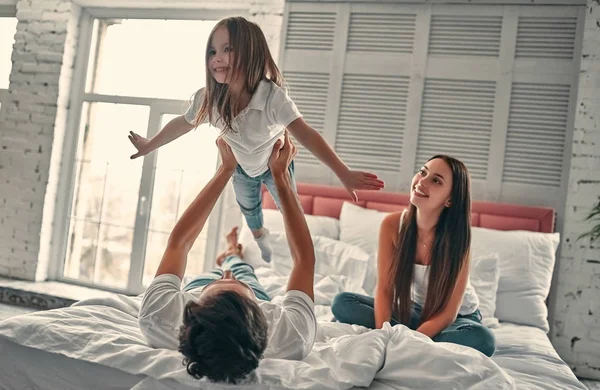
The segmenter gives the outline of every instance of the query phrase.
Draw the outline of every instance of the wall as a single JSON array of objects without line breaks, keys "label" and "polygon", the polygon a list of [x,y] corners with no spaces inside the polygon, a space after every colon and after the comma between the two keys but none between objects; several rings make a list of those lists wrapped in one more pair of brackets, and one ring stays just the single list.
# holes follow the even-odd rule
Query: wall
[{"label": "wall", "polygon": [[592,224],[583,221],[593,207],[600,199],[600,2],[589,0],[587,9],[582,51],[581,66],[572,150],[571,164],[562,238],[562,247],[554,312],[553,327],[551,338],[560,356],[567,361],[577,376],[600,379],[600,240],[592,245],[589,239],[576,240],[580,235],[590,229]]}]

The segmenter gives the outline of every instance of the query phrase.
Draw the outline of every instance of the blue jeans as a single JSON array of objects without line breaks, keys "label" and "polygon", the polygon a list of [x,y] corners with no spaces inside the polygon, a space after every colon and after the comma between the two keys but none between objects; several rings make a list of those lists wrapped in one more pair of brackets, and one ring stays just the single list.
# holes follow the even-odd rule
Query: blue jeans
[{"label": "blue jeans", "polygon": [[[458,315],[454,323],[450,325],[431,339],[436,342],[448,342],[462,345],[474,348],[488,356],[492,356],[495,350],[495,338],[493,332],[485,326],[481,324],[481,315],[478,309],[475,312],[467,315]],[[344,323],[361,325],[373,329],[375,328],[374,303],[373,297],[352,293],[344,292],[337,295],[334,299],[332,306],[333,313],[337,320]],[[423,308],[414,302],[411,313],[410,323],[406,325],[411,329],[415,331],[420,324],[420,319]],[[401,323],[394,318],[389,322],[393,326]]]},{"label": "blue jeans", "polygon": [[205,286],[211,282],[222,278],[224,270],[230,270],[236,279],[250,286],[258,299],[265,301],[270,301],[271,299],[259,282],[255,274],[252,266],[245,262],[241,258],[232,255],[225,258],[220,268],[215,269],[210,272],[198,276],[188,283],[183,289],[183,291],[188,291],[192,289]]},{"label": "blue jeans", "polygon": [[[233,175],[233,185],[237,202],[240,207],[248,226],[252,230],[260,230],[263,226],[262,195],[261,188],[263,182],[273,198],[278,208],[280,209],[280,201],[272,175],[270,170],[256,177],[251,177],[238,165]],[[294,163],[292,160],[288,169],[291,178],[293,190],[296,191],[296,186],[294,172]]]}]

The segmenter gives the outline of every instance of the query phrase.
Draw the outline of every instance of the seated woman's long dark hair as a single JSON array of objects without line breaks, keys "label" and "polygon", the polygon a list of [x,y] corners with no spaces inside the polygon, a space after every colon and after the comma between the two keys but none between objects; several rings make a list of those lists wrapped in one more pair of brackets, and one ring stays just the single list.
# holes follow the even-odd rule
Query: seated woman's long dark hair
[{"label": "seated woman's long dark hair", "polygon": [[[443,310],[452,294],[459,274],[466,261],[470,249],[471,237],[471,208],[470,181],[467,168],[460,160],[444,155],[437,155],[428,160],[439,159],[444,160],[452,170],[453,177],[451,195],[451,206],[444,209],[441,214],[435,229],[435,237],[430,256],[429,279],[426,302],[421,315],[421,322],[428,320]],[[391,279],[389,283],[394,286],[393,305],[393,311],[397,319],[404,324],[409,324],[412,304],[411,299],[411,287],[414,275],[414,268],[416,252],[417,238],[416,207],[411,204],[403,219],[399,234],[398,245],[390,275]]]}]

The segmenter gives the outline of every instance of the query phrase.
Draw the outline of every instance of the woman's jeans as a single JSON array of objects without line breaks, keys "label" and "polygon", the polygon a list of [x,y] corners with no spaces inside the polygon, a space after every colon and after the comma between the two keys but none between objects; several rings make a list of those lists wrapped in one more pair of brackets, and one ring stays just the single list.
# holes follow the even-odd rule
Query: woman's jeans
[{"label": "woman's jeans", "polygon": [[[481,324],[481,315],[478,309],[475,312],[467,315],[458,315],[454,322],[431,339],[436,342],[448,342],[471,347],[478,350],[488,356],[492,356],[495,350],[495,337],[491,330]],[[344,292],[337,295],[334,299],[332,306],[332,310],[334,315],[339,322],[360,325],[375,329],[374,302],[373,297],[352,293]],[[410,323],[406,324],[411,330],[416,330],[419,325],[422,309],[420,305],[413,303],[411,314]],[[390,323],[393,326],[401,323],[392,317]]]}]

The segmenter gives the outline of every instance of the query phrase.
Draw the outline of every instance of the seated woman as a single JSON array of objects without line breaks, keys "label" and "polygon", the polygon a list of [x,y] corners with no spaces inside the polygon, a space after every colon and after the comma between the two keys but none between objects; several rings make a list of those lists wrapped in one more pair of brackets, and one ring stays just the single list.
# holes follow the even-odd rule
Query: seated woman
[{"label": "seated woman", "polygon": [[411,182],[410,205],[406,211],[389,214],[382,222],[379,233],[378,276],[375,298],[351,293],[341,293],[336,296],[332,305],[332,311],[338,321],[373,328],[381,328],[386,321],[394,325],[401,323],[427,336],[438,342],[449,342],[472,347],[490,357],[495,352],[495,341],[493,333],[481,323],[478,298],[469,281],[471,230],[471,214],[470,181],[467,169],[463,163],[451,157],[439,155],[430,159],[416,174]]}]

